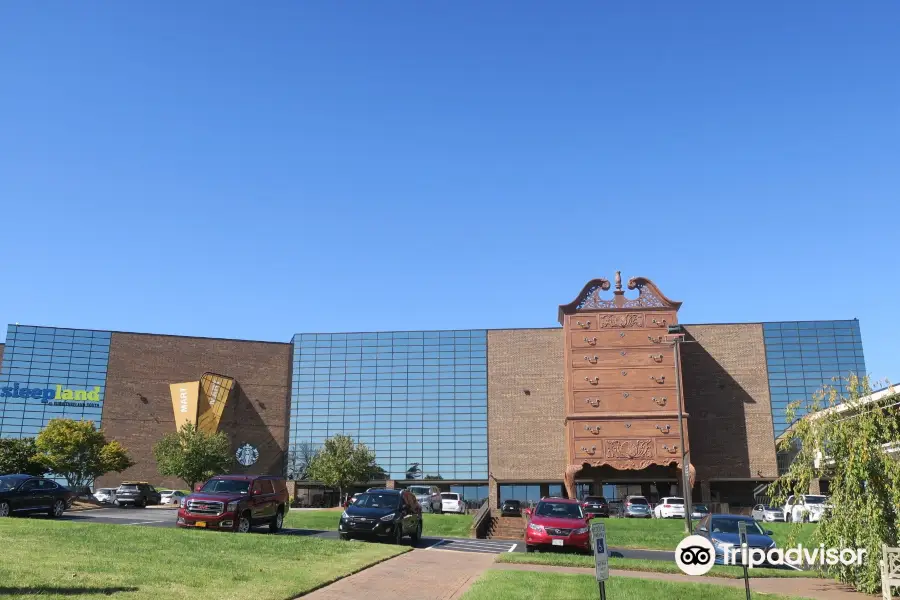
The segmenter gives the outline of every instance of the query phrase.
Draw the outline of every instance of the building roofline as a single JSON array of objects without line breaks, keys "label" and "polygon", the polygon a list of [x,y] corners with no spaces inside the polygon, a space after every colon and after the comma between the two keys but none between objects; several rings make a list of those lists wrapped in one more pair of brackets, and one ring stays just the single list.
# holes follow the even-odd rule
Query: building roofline
[{"label": "building roofline", "polygon": [[18,327],[31,327],[42,328],[65,329],[79,331],[88,331],[114,334],[135,335],[163,337],[173,337],[191,339],[200,339],[236,342],[261,343],[286,345],[290,346],[291,342],[234,338],[174,334],[130,331],[97,329],[78,327],[67,327],[52,325],[37,325],[26,323],[11,323],[10,325],[14,325]]}]

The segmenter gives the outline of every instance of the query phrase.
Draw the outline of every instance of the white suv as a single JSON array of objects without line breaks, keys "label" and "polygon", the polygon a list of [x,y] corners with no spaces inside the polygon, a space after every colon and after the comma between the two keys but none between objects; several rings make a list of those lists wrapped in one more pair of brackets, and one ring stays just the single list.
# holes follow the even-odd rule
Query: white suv
[{"label": "white suv", "polygon": [[451,513],[466,514],[466,505],[460,494],[445,492],[441,493],[442,501],[442,511],[445,513]]},{"label": "white suv", "polygon": [[820,521],[826,509],[831,507],[827,503],[827,497],[823,495],[808,495],[795,496],[793,495],[789,496],[783,510],[785,522],[816,522]]},{"label": "white suv", "polygon": [[662,497],[654,509],[654,518],[684,518],[685,514],[685,508],[684,499],[679,497]]}]

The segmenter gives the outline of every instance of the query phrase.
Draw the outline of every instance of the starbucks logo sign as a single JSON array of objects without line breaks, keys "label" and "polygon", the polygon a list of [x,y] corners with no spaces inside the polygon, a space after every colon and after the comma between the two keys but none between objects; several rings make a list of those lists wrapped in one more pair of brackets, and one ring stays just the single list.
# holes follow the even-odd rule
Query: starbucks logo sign
[{"label": "starbucks logo sign", "polygon": [[257,462],[259,455],[259,451],[253,446],[247,443],[239,447],[236,452],[236,458],[239,463],[244,466],[251,466]]}]

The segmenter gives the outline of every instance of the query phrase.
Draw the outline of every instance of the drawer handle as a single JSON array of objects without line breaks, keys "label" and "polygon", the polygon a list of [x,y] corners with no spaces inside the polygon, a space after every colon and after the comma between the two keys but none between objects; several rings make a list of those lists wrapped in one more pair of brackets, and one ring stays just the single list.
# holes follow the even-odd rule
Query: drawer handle
[{"label": "drawer handle", "polygon": [[650,376],[650,379],[660,384],[664,384],[665,380],[665,376],[658,376],[660,377],[654,376]]},{"label": "drawer handle", "polygon": [[657,424],[656,428],[662,432],[662,433],[667,434],[669,433],[671,429],[670,425],[666,425],[662,426]]},{"label": "drawer handle", "polygon": [[655,403],[661,407],[666,405],[667,401],[667,397],[652,397],[652,399]]},{"label": "drawer handle", "polygon": [[632,428],[631,427],[631,423],[626,423],[625,426],[628,429]]},{"label": "drawer handle", "polygon": [[584,360],[592,364],[597,364],[599,358],[596,354],[592,357],[586,356],[585,355]]},{"label": "drawer handle", "polygon": [[581,447],[581,451],[589,455],[594,455],[596,451],[596,446],[592,445],[590,449],[589,449],[584,446]]},{"label": "drawer handle", "polygon": [[654,338],[653,336],[648,336],[648,339],[651,343],[658,344],[662,343],[663,340],[663,336],[658,336]]},{"label": "drawer handle", "polygon": [[595,397],[587,397],[589,398],[585,398],[586,403],[590,405],[595,408],[599,407],[600,399]]},{"label": "drawer handle", "polygon": [[585,329],[590,328],[590,320],[589,320],[585,322],[580,321],[576,321],[577,326],[578,326]]},{"label": "drawer handle", "polygon": [[674,454],[678,452],[678,446],[676,445],[672,445],[674,446],[670,447],[667,445],[663,445],[662,447],[663,449],[671,454]]},{"label": "drawer handle", "polygon": [[628,398],[630,395],[630,393],[626,391],[627,392],[623,392],[623,398]]},{"label": "drawer handle", "polygon": [[598,385],[599,383],[599,377],[589,378],[590,377],[585,377],[585,381],[592,385]]},{"label": "drawer handle", "polygon": [[620,352],[620,355],[624,357],[625,355],[626,357],[627,352],[623,350],[623,351]]},{"label": "drawer handle", "polygon": [[626,332],[620,332],[619,335],[620,337],[624,338],[626,334],[624,333]]},{"label": "drawer handle", "polygon": [[626,370],[622,370],[621,373],[622,376],[627,376],[627,372]]},{"label": "drawer handle", "polygon": [[597,341],[597,337],[590,338],[584,337],[583,340],[586,343],[592,346],[596,345]]},{"label": "drawer handle", "polygon": [[656,320],[658,319],[652,319],[652,323],[657,326],[660,327],[666,327],[667,325],[667,320],[665,319]]},{"label": "drawer handle", "polygon": [[593,426],[585,425],[584,428],[587,431],[595,435],[599,435],[600,431],[600,427],[598,426]]},{"label": "drawer handle", "polygon": [[662,362],[663,358],[663,354],[655,354],[657,355],[651,354],[650,353],[649,358],[658,363]]}]

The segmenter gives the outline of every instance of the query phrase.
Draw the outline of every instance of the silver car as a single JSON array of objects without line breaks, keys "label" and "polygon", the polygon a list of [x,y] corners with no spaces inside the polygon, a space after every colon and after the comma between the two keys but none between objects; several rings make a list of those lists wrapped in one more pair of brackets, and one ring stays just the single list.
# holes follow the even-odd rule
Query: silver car
[{"label": "silver car", "polygon": [[624,508],[623,517],[628,518],[652,518],[652,512],[649,503],[645,497],[641,496],[626,496],[624,503]]},{"label": "silver car", "polygon": [[443,502],[440,490],[437,486],[419,485],[414,485],[407,488],[417,499],[424,512],[442,513]]},{"label": "silver car", "polygon": [[785,516],[782,507],[761,504],[757,504],[752,510],[751,515],[756,521],[781,522],[785,521]]}]

